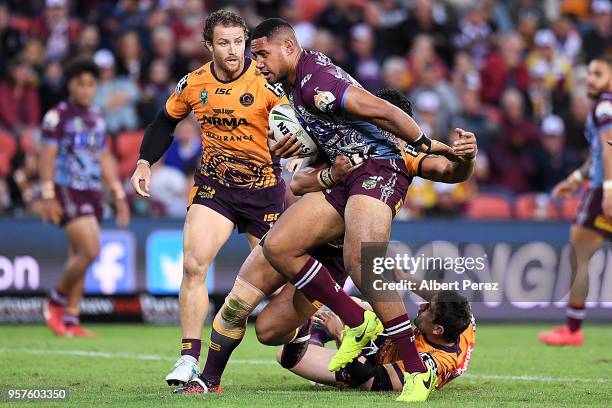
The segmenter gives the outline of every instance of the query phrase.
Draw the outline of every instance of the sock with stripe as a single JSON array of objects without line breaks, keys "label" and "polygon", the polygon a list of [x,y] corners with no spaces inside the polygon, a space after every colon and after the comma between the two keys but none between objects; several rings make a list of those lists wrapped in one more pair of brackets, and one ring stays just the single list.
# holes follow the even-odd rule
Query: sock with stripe
[{"label": "sock with stripe", "polygon": [[67,297],[56,289],[52,289],[49,296],[50,302],[52,304],[56,306],[60,306],[62,307],[66,306],[67,302]]},{"label": "sock with stripe", "polygon": [[383,323],[387,335],[392,340],[399,355],[400,361],[402,362],[404,371],[409,373],[418,372],[426,372],[427,370],[423,361],[416,347],[415,336],[410,320],[407,314],[405,314]]},{"label": "sock with stripe", "polygon": [[580,307],[572,306],[574,307],[568,305],[566,312],[566,320],[568,328],[571,332],[575,332],[581,329],[581,326],[585,318],[586,312],[584,305]]},{"label": "sock with stripe", "polygon": [[307,297],[310,302],[319,302],[325,305],[340,317],[344,323],[350,327],[355,327],[361,325],[364,320],[364,309],[353,300],[331,276],[327,268],[314,258],[310,257],[299,273],[291,279],[291,283]]},{"label": "sock with stripe", "polygon": [[201,340],[197,339],[183,338],[181,344],[181,355],[189,355],[193,357],[197,360],[199,359],[201,347]]},{"label": "sock with stripe", "polygon": [[221,379],[223,373],[234,349],[238,346],[244,336],[245,328],[228,330],[224,329],[214,320],[211,332],[210,343],[207,357],[204,369],[200,377],[205,382],[207,386],[219,386]]}]

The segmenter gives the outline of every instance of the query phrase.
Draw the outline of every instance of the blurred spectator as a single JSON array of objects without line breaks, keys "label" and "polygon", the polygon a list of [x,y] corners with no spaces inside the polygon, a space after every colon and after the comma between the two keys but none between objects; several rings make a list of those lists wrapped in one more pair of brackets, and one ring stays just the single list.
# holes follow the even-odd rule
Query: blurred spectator
[{"label": "blurred spectator", "polygon": [[582,40],[579,32],[578,32],[569,16],[564,15],[553,22],[551,27],[556,39],[557,44],[556,47],[563,56],[571,63],[575,63],[582,48]]},{"label": "blurred spectator", "polygon": [[546,63],[542,61],[538,61],[530,68],[530,77],[528,93],[531,104],[533,116],[537,122],[541,122],[544,116],[551,114],[553,110],[552,92],[547,83],[548,67]]},{"label": "blurred spectator", "polygon": [[535,7],[521,8],[518,14],[517,29],[516,30],[523,40],[527,48],[531,48],[534,35],[540,26],[540,20],[542,16],[541,12]]},{"label": "blurred spectator", "polygon": [[176,53],[176,46],[174,34],[168,27],[159,27],[152,33],[152,43],[153,47],[152,52],[152,58],[164,60],[170,69],[171,77],[174,80],[178,82],[178,80],[188,73],[188,63],[183,57]]},{"label": "blurred spectator", "polygon": [[583,35],[583,40],[585,56],[585,62],[588,63],[595,57],[601,54],[612,54],[612,5],[610,0],[594,0],[592,4],[592,11],[590,20],[591,26]]},{"label": "blurred spectator", "polygon": [[185,175],[191,174],[199,163],[202,152],[202,148],[200,140],[200,129],[199,125],[194,117],[190,115],[178,124],[174,134],[174,139],[171,145],[165,155],[164,161],[165,165],[178,169]]},{"label": "blurred spectator", "polygon": [[481,89],[480,75],[473,62],[470,55],[464,51],[460,51],[455,54],[453,69],[451,73],[451,77],[452,85],[460,95],[465,89]]},{"label": "blurred spectator", "polygon": [[75,56],[75,57],[92,58],[96,50],[98,49],[100,40],[100,36],[98,27],[94,25],[87,25],[82,28],[80,33],[79,38],[71,54]]},{"label": "blurred spectator", "polygon": [[334,33],[339,37],[342,49],[348,49],[350,42],[350,35],[352,27],[363,20],[362,12],[359,8],[355,6],[353,0],[330,0],[328,5],[317,18],[315,22],[316,26],[327,30]]},{"label": "blurred spectator", "polygon": [[50,61],[46,66],[44,74],[39,86],[39,91],[41,110],[44,114],[46,112],[67,96],[65,90],[63,78],[63,70],[61,64],[57,61]]},{"label": "blurred spectator", "polygon": [[498,187],[514,193],[521,193],[529,191],[533,188],[531,181],[536,168],[530,150],[538,145],[540,140],[538,129],[525,117],[522,93],[515,89],[507,89],[502,96],[502,105],[503,115],[501,136],[498,141],[489,151],[491,174],[491,182]]},{"label": "blurred spectator", "polygon": [[6,63],[18,54],[27,40],[27,37],[25,33],[10,26],[10,14],[9,10],[5,4],[0,2],[0,75],[5,76]]},{"label": "blurred spectator", "polygon": [[45,54],[45,49],[41,41],[35,38],[30,38],[26,43],[21,53],[21,57],[34,69],[37,74],[41,74],[43,72],[46,59]]},{"label": "blurred spectator", "polygon": [[486,20],[485,7],[481,1],[474,1],[467,9],[465,15],[460,22],[459,27],[459,32],[454,38],[454,43],[457,48],[469,51],[477,67],[483,66],[485,56],[488,54],[492,44],[493,36],[493,30]]},{"label": "blurred spectator", "polygon": [[523,43],[519,35],[512,34],[503,37],[499,42],[498,49],[489,54],[485,60],[485,64],[481,72],[481,79],[482,87],[481,91],[482,99],[485,103],[497,104],[503,91],[509,87],[513,87],[517,88],[522,92],[526,92],[528,86],[529,76],[527,68],[523,62],[522,58],[523,48]]},{"label": "blurred spectator", "polygon": [[460,113],[454,118],[452,127],[471,131],[476,135],[479,151],[483,153],[489,150],[494,144],[499,136],[499,129],[486,112],[485,108],[482,104],[480,98],[480,94],[477,88],[467,89],[460,93],[461,97],[461,105],[462,109]]},{"label": "blurred spectator", "polygon": [[580,166],[581,162],[580,157],[572,150],[565,148],[565,130],[563,122],[561,118],[551,114],[543,119],[541,129],[542,136],[540,145],[536,146],[533,150],[533,160],[536,165],[536,170],[534,174],[534,186],[536,191],[543,192],[550,192],[555,185],[567,177],[567,175]]},{"label": "blurred spectator", "polygon": [[0,127],[4,128],[12,132],[18,136],[27,128],[33,128],[39,125],[40,117],[40,104],[38,92],[35,83],[32,67],[23,59],[17,58],[10,63],[8,69],[8,76],[0,82]]},{"label": "blurred spectator", "polygon": [[165,61],[161,59],[156,59],[150,64],[149,69],[148,76],[142,89],[140,102],[138,106],[141,125],[146,125],[152,122],[158,112],[165,106],[165,102],[172,92],[173,88],[170,83],[170,76],[168,67]]},{"label": "blurred spectator", "polygon": [[565,117],[566,118],[565,123],[567,146],[581,155],[585,158],[589,148],[589,145],[584,135],[585,128],[585,124],[591,108],[591,102],[586,93],[574,93],[571,97],[569,111]]},{"label": "blurred spectator", "polygon": [[67,0],[46,0],[45,5],[44,15],[33,22],[30,33],[33,38],[38,38],[44,45],[48,58],[53,59],[64,59],[68,54],[71,47],[78,39],[80,24],[78,20],[69,18],[69,6]]},{"label": "blurred spectator", "polygon": [[532,68],[537,64],[541,64],[546,73],[545,80],[546,86],[552,91],[557,91],[563,93],[571,92],[572,86],[572,67],[570,63],[557,49],[557,42],[552,31],[547,29],[542,29],[537,32],[534,39],[534,48],[529,54],[526,61],[528,68]]},{"label": "blurred spectator", "polygon": [[143,71],[144,58],[138,35],[135,31],[128,31],[120,37],[116,64],[116,75],[128,77],[132,82],[140,82]]},{"label": "blurred spectator", "polygon": [[178,53],[188,58],[201,58],[203,50],[202,43],[202,22],[205,11],[204,2],[200,0],[186,0],[184,6],[180,8],[178,18],[173,22],[172,27],[178,47]]},{"label": "blurred spectator", "polygon": [[433,39],[430,35],[424,34],[419,34],[414,40],[410,51],[407,57],[408,68],[414,76],[414,81],[420,83],[422,80],[421,76],[428,71],[434,71],[433,74],[435,78],[445,78],[447,75],[447,69],[444,62],[437,54],[434,47]]},{"label": "blurred spectator", "polygon": [[422,91],[414,97],[415,105],[415,110],[414,117],[420,128],[426,135],[435,140],[446,141],[446,123],[441,112],[441,99],[435,92],[429,91]]},{"label": "blurred spectator", "polygon": [[115,77],[115,61],[112,53],[109,50],[103,49],[95,53],[94,60],[100,69],[100,78],[97,89],[95,100],[95,104],[101,109],[104,116],[109,133],[116,134],[120,131],[134,129],[138,128],[138,118],[136,112],[136,103],[139,96],[139,92],[137,86],[126,77]]},{"label": "blurred spectator", "polygon": [[399,0],[385,0],[381,1],[368,1],[365,6],[364,19],[376,32],[376,36],[377,48],[385,55],[401,55],[405,53],[406,47],[401,41],[397,41],[398,38],[402,38],[402,23],[407,19],[408,11],[401,5]]},{"label": "blurred spectator", "polygon": [[411,78],[404,59],[400,57],[390,57],[384,61],[382,72],[383,72],[383,82],[385,87],[389,87],[400,90],[403,92],[407,91],[411,83]]},{"label": "blurred spectator", "polygon": [[351,73],[360,84],[370,91],[375,92],[382,88],[382,71],[380,63],[380,57],[374,53],[376,45],[372,29],[367,24],[358,24],[352,28],[351,35],[351,53],[348,60],[349,67],[352,67]]},{"label": "blurred spectator", "polygon": [[434,17],[434,6],[432,0],[415,0],[413,8],[408,18],[402,25],[401,29],[402,33],[400,38],[406,40],[397,42],[402,46],[402,54],[404,54],[410,49],[412,42],[418,34],[429,34],[433,39],[434,46],[438,55],[449,65],[452,61],[453,48],[450,39],[452,36],[452,29],[446,24],[436,21]]}]

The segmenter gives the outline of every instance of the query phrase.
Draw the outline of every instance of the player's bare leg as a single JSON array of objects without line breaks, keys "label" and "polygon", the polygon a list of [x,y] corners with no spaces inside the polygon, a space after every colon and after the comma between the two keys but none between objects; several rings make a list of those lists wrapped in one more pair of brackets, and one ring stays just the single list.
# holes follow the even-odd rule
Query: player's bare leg
[{"label": "player's bare leg", "polygon": [[346,325],[343,344],[338,353],[338,368],[354,359],[363,347],[383,329],[374,313],[365,310],[346,294],[342,288],[332,278],[327,268],[307,253],[309,250],[327,243],[340,236],[344,230],[344,222],[342,218],[321,192],[307,194],[282,215],[266,237],[264,243],[264,254],[277,271],[285,275],[294,286],[303,293],[310,302],[323,303],[336,313]]},{"label": "player's bare leg", "polygon": [[[392,218],[392,212],[388,205],[375,198],[364,195],[354,195],[349,198],[345,211],[346,228],[344,246],[344,262],[348,273],[357,287],[362,289],[361,248],[363,242],[379,243],[383,244],[389,241]],[[390,294],[391,298],[381,301],[370,301],[374,311],[382,322],[386,332],[395,344],[400,356],[404,371],[409,372],[426,372],[427,370],[417,350],[414,341],[414,333],[405,306],[396,292]],[[383,245],[383,256],[385,252]]]},{"label": "player's bare leg", "polygon": [[[69,246],[68,256],[63,273],[56,287],[51,293],[49,300],[45,302],[44,313],[48,325],[57,335],[72,335],[68,331],[64,322],[66,310],[70,297],[75,296],[70,304],[71,308],[68,312],[75,312],[74,304],[78,299],[77,306],[82,294],[82,285],[77,284],[84,278],[87,269],[97,256],[100,248],[99,236],[100,232],[98,222],[94,216],[83,216],[72,220],[65,228]],[[78,315],[74,314],[74,318],[78,319]]]},{"label": "player's bare leg", "polygon": [[567,321],[565,325],[554,329],[552,331],[540,333],[539,338],[541,341],[549,345],[582,345],[584,341],[581,326],[585,316],[585,305],[588,294],[589,282],[588,270],[589,262],[595,252],[602,246],[605,241],[605,236],[592,229],[577,225],[572,225],[570,232],[570,240],[573,250],[572,256],[570,257],[572,274],[568,305],[567,306]]},{"label": "player's bare leg", "polygon": [[177,362],[173,370],[166,376],[166,380],[169,385],[175,385],[188,382],[199,373],[198,362],[201,346],[201,333],[208,309],[208,293],[206,285],[206,277],[208,269],[215,258],[219,250],[231,235],[234,225],[231,221],[217,212],[203,205],[194,204],[188,209],[183,232],[183,276],[179,296],[179,312],[182,332],[181,357]]}]

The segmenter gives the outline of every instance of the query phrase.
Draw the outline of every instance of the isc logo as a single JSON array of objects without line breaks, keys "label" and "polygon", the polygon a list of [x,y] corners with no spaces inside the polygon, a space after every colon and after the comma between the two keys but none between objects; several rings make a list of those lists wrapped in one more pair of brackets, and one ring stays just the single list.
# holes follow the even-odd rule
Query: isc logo
[{"label": "isc logo", "polygon": [[39,289],[40,283],[40,272],[38,262],[30,256],[15,257],[13,261],[6,257],[0,255],[0,291],[7,290],[12,287],[15,289],[20,290],[26,289],[26,277],[27,279],[27,285],[29,290],[35,290]]},{"label": "isc logo", "polygon": [[218,88],[215,90],[215,94],[224,95],[230,95],[232,88]]}]

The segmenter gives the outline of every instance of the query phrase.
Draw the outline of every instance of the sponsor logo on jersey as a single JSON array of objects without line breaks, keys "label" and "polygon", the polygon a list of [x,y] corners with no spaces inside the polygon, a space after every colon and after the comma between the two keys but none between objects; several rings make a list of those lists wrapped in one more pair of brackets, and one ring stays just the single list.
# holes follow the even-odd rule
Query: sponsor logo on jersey
[{"label": "sponsor logo on jersey", "polygon": [[311,74],[307,74],[302,80],[300,86],[301,84],[301,88],[303,88],[306,83],[310,80],[312,76]]},{"label": "sponsor logo on jersey", "polygon": [[205,185],[202,185],[197,193],[200,198],[213,198],[216,192],[217,191],[213,188],[209,186]]},{"label": "sponsor logo on jersey", "polygon": [[254,96],[250,93],[247,92],[242,95],[241,96],[239,100],[241,104],[242,105],[246,107],[251,106],[254,102]]},{"label": "sponsor logo on jersey", "polygon": [[[223,108],[219,109],[213,109],[214,114],[211,116],[203,115],[202,120],[203,124],[207,123],[221,130],[228,131],[232,131],[242,125],[248,125],[247,119],[234,117],[233,112],[235,111],[228,109]],[[226,115],[230,117],[224,117],[219,115]]]},{"label": "sponsor logo on jersey", "polygon": [[363,181],[362,186],[364,189],[369,190],[376,188],[377,182],[377,180],[370,180],[372,179]]},{"label": "sponsor logo on jersey", "polygon": [[215,94],[222,95],[230,95],[232,90],[232,88],[218,88],[215,90]]},{"label": "sponsor logo on jersey", "polygon": [[315,89],[316,93],[314,97],[314,103],[316,108],[323,112],[331,112],[334,107],[334,103],[336,99],[332,93],[328,91],[321,91],[317,88]]}]

